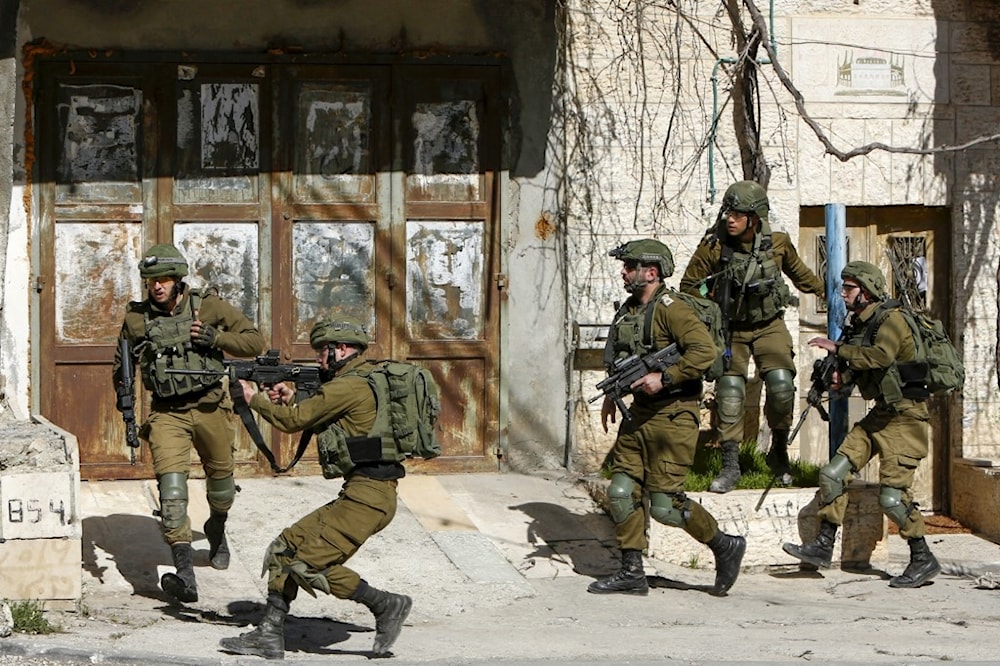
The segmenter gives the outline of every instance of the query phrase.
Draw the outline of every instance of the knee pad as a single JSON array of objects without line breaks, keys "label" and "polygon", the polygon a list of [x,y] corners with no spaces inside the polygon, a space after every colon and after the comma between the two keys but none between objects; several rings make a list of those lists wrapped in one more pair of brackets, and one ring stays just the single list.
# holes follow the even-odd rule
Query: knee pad
[{"label": "knee pad", "polygon": [[221,479],[206,478],[206,492],[208,503],[210,508],[223,513],[227,512],[233,503],[235,495],[235,478],[231,475]]},{"label": "knee pad", "polygon": [[[268,547],[265,553],[263,564],[262,575],[267,574],[269,583],[282,573],[287,573],[290,579],[298,586],[310,593],[313,597],[317,596],[314,590],[319,590],[327,594],[331,594],[329,583],[324,574],[315,570],[305,562],[295,559],[296,552],[280,535]],[[286,579],[285,590],[290,586]]]},{"label": "knee pad", "polygon": [[899,527],[901,528],[906,524],[909,515],[913,507],[902,503],[903,490],[885,486],[880,486],[879,502],[883,513]]},{"label": "knee pad", "polygon": [[792,414],[794,407],[796,391],[792,371],[782,368],[769,371],[763,376],[766,388],[766,400],[770,409],[775,415],[784,416]]},{"label": "knee pad", "polygon": [[742,418],[745,400],[745,379],[738,375],[726,375],[716,380],[716,400],[718,408],[718,416],[721,423],[726,424],[736,423]]},{"label": "knee pad", "polygon": [[638,506],[632,495],[635,485],[631,477],[623,473],[617,472],[612,475],[608,493],[611,517],[616,524],[620,524],[626,521],[636,510]]},{"label": "knee pad", "polygon": [[[674,500],[679,495],[672,493],[654,492],[650,494],[650,516],[658,522],[670,526],[683,528],[687,523],[687,511],[683,511],[675,507]],[[686,508],[686,497],[682,499],[682,503]]]},{"label": "knee pad", "polygon": [[846,488],[845,479],[851,471],[851,463],[844,455],[837,453],[828,464],[821,468],[818,481],[821,504],[825,506],[831,503],[838,497],[843,494]]},{"label": "knee pad", "polygon": [[161,520],[164,527],[168,529],[175,529],[183,527],[187,514],[188,500],[187,475],[183,473],[168,473],[162,475],[158,482]]}]

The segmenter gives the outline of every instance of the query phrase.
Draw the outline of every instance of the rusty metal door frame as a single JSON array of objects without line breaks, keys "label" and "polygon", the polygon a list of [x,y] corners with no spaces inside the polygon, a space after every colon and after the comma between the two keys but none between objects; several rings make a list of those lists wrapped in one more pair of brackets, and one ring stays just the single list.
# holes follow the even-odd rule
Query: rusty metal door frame
[{"label": "rusty metal door frame", "polygon": [[[452,386],[451,426],[458,432],[475,431],[452,461],[443,456],[430,470],[469,471],[498,468],[500,455],[500,304],[504,285],[500,276],[500,123],[502,67],[494,61],[465,65],[404,63],[396,59],[374,64],[309,64],[310,72],[338,78],[378,78],[376,97],[375,203],[364,204],[293,201],[291,140],[282,132],[292,111],[288,86],[299,66],[292,62],[262,63],[216,56],[198,64],[180,64],[162,55],[149,60],[95,61],[64,55],[40,63],[36,105],[40,151],[37,185],[38,293],[35,303],[41,340],[34,363],[39,376],[39,407],[58,424],[93,438],[99,460],[86,461],[84,478],[148,478],[152,467],[144,448],[137,466],[130,470],[108,375],[114,340],[126,299],[116,290],[87,294],[102,313],[101,342],[90,345],[56,340],[56,284],[70,280],[56,272],[61,261],[58,222],[112,224],[132,231],[118,232],[115,251],[107,253],[91,275],[75,276],[97,285],[108,265],[120,265],[125,281],[135,281],[131,257],[153,242],[174,241],[177,231],[228,223],[255,224],[259,249],[259,311],[252,313],[262,331],[290,360],[312,360],[311,350],[279,301],[288,297],[292,282],[291,229],[296,219],[369,219],[377,225],[374,255],[389,257],[388,267],[377,274],[375,294],[396,294],[376,301],[376,322],[389,323],[392,330],[375,331],[374,355],[418,359],[430,364],[443,386]],[[258,196],[254,200],[184,201],[177,188],[179,91],[187,80],[193,85],[248,86],[257,91],[259,168],[254,174]],[[127,85],[139,91],[136,129],[139,169],[134,200],[76,201],[57,172],[62,146],[56,96],[67,92],[59,87],[88,85]],[[481,277],[482,339],[421,339],[406,325],[407,228],[423,220],[441,220],[481,229],[484,264]],[[483,128],[475,139],[482,170],[476,178],[482,185],[474,200],[415,200],[407,194],[405,136],[415,94],[423,100],[434,85],[440,87],[429,99],[445,90],[470,89]],[[68,386],[97,385],[85,408],[74,409],[60,399]],[[240,429],[240,466],[267,473],[246,436]],[[282,459],[290,459],[293,442],[279,443]],[[94,414],[102,415],[100,430],[94,430]],[[69,191],[69,203],[56,199]],[[303,473],[317,471],[306,463]]]}]

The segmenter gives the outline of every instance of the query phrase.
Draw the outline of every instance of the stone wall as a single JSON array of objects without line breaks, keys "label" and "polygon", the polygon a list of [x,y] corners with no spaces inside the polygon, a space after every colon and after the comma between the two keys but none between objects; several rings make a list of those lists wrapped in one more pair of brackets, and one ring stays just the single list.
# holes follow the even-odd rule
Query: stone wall
[{"label": "stone wall", "polygon": [[[646,5],[640,20],[602,2],[576,0],[567,4],[572,40],[568,65],[577,97],[567,137],[584,137],[568,148],[570,179],[577,193],[567,193],[570,321],[608,322],[612,303],[625,297],[607,250],[623,240],[654,235],[672,247],[678,266],[675,285],[704,229],[713,222],[721,193],[730,182],[743,178],[728,99],[730,60],[734,57],[728,20],[716,3],[683,2],[678,9]],[[779,61],[803,95],[807,111],[836,148],[845,151],[873,142],[916,149],[954,145],[996,133],[1000,123],[1000,49],[994,37],[1000,24],[994,3],[983,0],[896,0],[879,3],[800,1],[775,3],[773,36]],[[769,167],[773,225],[798,240],[799,208],[835,202],[853,206],[943,206],[951,209],[951,316],[968,373],[964,398],[953,403],[950,455],[1000,459],[1000,394],[997,390],[998,266],[1000,262],[1000,231],[993,222],[999,212],[996,143],[981,144],[968,150],[920,154],[878,151],[843,162],[828,154],[767,62],[760,65],[761,125]],[[578,403],[573,439],[574,451],[599,451],[609,444],[597,427],[599,404]],[[812,416],[793,450],[818,462],[826,457],[825,425]],[[571,398],[587,397],[595,378],[582,373],[574,379]],[[799,377],[808,377],[814,353],[804,346],[798,349]],[[785,314],[794,339],[798,339],[798,311],[794,307]],[[709,147],[714,112],[716,145]]]}]

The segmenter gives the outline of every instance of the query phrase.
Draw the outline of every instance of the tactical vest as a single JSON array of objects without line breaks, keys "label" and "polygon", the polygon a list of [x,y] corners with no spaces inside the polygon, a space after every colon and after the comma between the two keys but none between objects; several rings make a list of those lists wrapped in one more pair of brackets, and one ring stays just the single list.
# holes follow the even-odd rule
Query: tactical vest
[{"label": "tactical vest", "polygon": [[[633,355],[644,356],[657,350],[651,335],[652,320],[657,304],[662,303],[667,306],[671,301],[670,290],[664,285],[654,293],[649,302],[634,312],[629,312],[629,301],[620,307],[616,314],[606,342],[603,359],[606,367],[610,368],[616,360],[627,358]],[[643,393],[635,393],[635,399],[640,402],[684,395],[701,395],[703,380],[699,379],[689,380],[667,387],[655,396],[648,396]]]},{"label": "tactical vest", "polygon": [[[927,377],[927,363],[919,358],[921,354],[918,341],[914,339],[914,350],[916,358],[911,361],[894,361],[888,368],[854,371],[854,380],[863,398],[870,400],[880,399],[887,404],[892,405],[904,399],[921,401],[928,398],[929,393],[926,387]],[[872,317],[862,326],[852,327],[847,330],[846,343],[866,347],[873,347],[878,330],[892,311],[898,309],[891,304],[881,303]]]},{"label": "tactical vest", "polygon": [[[781,315],[790,301],[790,291],[782,276],[780,267],[775,259],[771,235],[766,233],[755,234],[753,249],[749,252],[737,251],[724,242],[721,247],[723,265],[728,264],[727,276],[733,281],[729,306],[732,322],[750,326],[768,322]],[[727,307],[720,303],[720,307]]]},{"label": "tactical vest", "polygon": [[392,398],[385,390],[381,396],[371,383],[371,376],[378,362],[367,361],[338,376],[358,376],[368,380],[376,400],[376,419],[371,433],[360,436],[351,436],[335,422],[329,424],[317,434],[317,445],[322,474],[326,478],[336,478],[345,476],[362,463],[398,463],[404,461],[407,457],[394,438],[389,413],[393,407]]},{"label": "tactical vest", "polygon": [[[200,308],[201,293],[190,289],[183,299],[187,304],[178,315],[151,318],[148,310],[144,313],[145,339],[136,349],[138,356],[143,384],[158,399],[168,399],[198,393],[221,383],[225,370],[222,351],[208,350],[204,352],[192,344],[190,330],[194,320],[194,312]],[[218,375],[186,375],[169,373],[168,370],[184,370],[215,371]]]},{"label": "tactical vest", "polygon": [[651,337],[651,323],[656,305],[666,292],[666,288],[661,286],[646,305],[637,309],[633,312],[629,312],[630,298],[618,309],[605,346],[604,359],[605,367],[610,367],[617,360],[626,358],[632,355],[644,356],[655,349]]}]

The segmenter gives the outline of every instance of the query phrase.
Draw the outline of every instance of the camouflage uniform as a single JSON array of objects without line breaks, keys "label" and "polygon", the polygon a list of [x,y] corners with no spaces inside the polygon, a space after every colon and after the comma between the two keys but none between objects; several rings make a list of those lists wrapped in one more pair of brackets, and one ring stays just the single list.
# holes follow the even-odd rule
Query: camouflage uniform
[{"label": "camouflage uniform", "polygon": [[[606,464],[611,474],[608,496],[622,558],[622,570],[591,585],[588,592],[648,594],[641,556],[647,545],[646,527],[649,517],[672,527],[680,527],[698,541],[708,545],[716,556],[717,576],[713,594],[724,595],[735,581],[745,548],[744,538],[722,534],[715,519],[701,504],[686,497],[684,481],[694,460],[699,431],[699,405],[702,389],[702,377],[718,354],[706,327],[689,304],[671,298],[662,282],[644,303],[634,293],[619,310],[609,336],[605,358],[610,361],[636,354],[642,356],[676,343],[682,353],[680,361],[663,372],[661,391],[653,395],[636,390],[630,411],[632,418],[622,423]],[[611,254],[625,261],[657,254],[670,258],[668,248],[657,241],[645,240],[628,244]],[[661,262],[669,268],[659,270],[669,276],[673,267],[671,258]],[[644,491],[650,498],[648,509],[643,502]]]},{"label": "camouflage uniform", "polygon": [[[268,574],[268,595],[264,618],[257,628],[240,636],[220,640],[221,648],[230,652],[284,659],[284,620],[301,587],[314,597],[317,591],[361,603],[373,612],[376,622],[373,657],[392,656],[390,649],[411,609],[412,601],[408,596],[387,592],[374,588],[345,564],[368,539],[389,525],[396,513],[398,480],[406,474],[400,461],[384,461],[359,464],[348,470],[338,497],[290,525],[270,544],[263,565]],[[352,319],[335,322],[321,321],[314,326],[309,340],[315,350],[328,345],[332,369],[323,372],[328,378],[314,395],[297,404],[274,405],[264,393],[256,393],[249,406],[282,432],[338,430],[349,438],[367,439],[376,423],[376,398],[365,377],[352,373],[364,364],[359,353],[368,347],[367,332]],[[333,365],[333,347],[339,343],[353,345],[357,351]]]},{"label": "camouflage uniform", "polygon": [[[724,199],[717,225],[709,231],[691,258],[680,283],[681,291],[697,295],[711,294],[716,301],[722,301],[722,281],[728,279],[732,285],[728,303],[719,302],[724,314],[728,310],[731,361],[725,375],[716,382],[716,395],[724,462],[723,474],[713,482],[712,491],[729,492],[740,478],[738,458],[739,446],[745,439],[743,422],[746,384],[751,356],[766,387],[765,416],[773,434],[773,441],[768,460],[775,474],[783,477],[788,473],[787,440],[791,427],[795,400],[793,342],[783,317],[791,295],[781,275],[787,276],[798,290],[822,296],[826,286],[800,258],[788,235],[783,232],[772,232],[768,220],[768,201],[762,187],[751,181],[742,181],[730,187]],[[751,240],[729,237],[725,217],[730,210],[751,214],[750,224],[758,225]]]},{"label": "camouflage uniform", "polygon": [[834,347],[841,366],[841,381],[845,387],[857,386],[863,398],[874,401],[874,406],[849,432],[832,459],[820,472],[819,508],[820,530],[814,542],[804,545],[784,544],[785,551],[806,562],[818,566],[830,566],[836,531],[843,523],[847,505],[846,480],[878,455],[879,460],[880,506],[910,546],[911,560],[903,574],[889,580],[892,587],[920,587],[941,570],[925,541],[925,524],[911,490],[916,470],[929,451],[926,364],[918,356],[914,333],[900,311],[883,306],[885,279],[876,267],[866,262],[853,261],[842,270],[842,278],[855,280],[870,298],[868,303],[857,301],[843,340]]},{"label": "camouflage uniform", "polygon": [[[170,546],[177,573],[165,573],[160,580],[164,590],[179,600],[191,602],[198,600],[193,564],[192,531],[188,510],[188,478],[192,446],[198,455],[205,475],[210,517],[203,527],[210,546],[209,558],[213,568],[227,569],[230,557],[224,527],[235,496],[233,449],[236,431],[232,417],[233,407],[230,395],[223,386],[222,375],[193,376],[167,374],[166,369],[221,371],[224,352],[239,357],[252,357],[261,352],[265,344],[261,334],[244,314],[215,295],[200,295],[181,280],[189,272],[186,260],[174,245],[160,244],[148,249],[138,267],[144,279],[173,279],[172,310],[166,311],[150,297],[143,301],[129,303],[120,334],[129,344],[132,355],[137,358],[144,386],[151,392],[151,412],[139,435],[148,442],[159,491],[161,523],[165,539]],[[116,349],[112,372],[117,390],[131,389],[120,384],[121,352]],[[196,337],[191,325],[199,320],[202,337]]]}]

